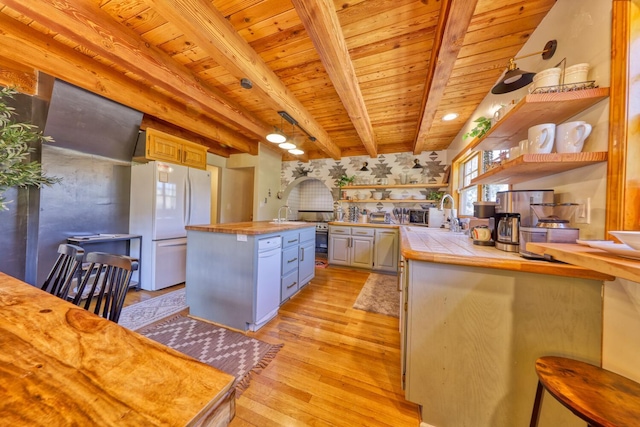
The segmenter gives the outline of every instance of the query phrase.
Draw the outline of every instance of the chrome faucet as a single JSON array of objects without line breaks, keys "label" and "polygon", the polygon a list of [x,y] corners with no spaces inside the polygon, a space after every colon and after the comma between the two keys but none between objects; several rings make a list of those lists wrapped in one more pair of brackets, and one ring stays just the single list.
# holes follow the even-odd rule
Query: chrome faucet
[{"label": "chrome faucet", "polygon": [[[287,216],[291,211],[291,210],[288,205],[284,205],[280,207],[278,211],[278,221],[279,223],[287,220]],[[285,217],[283,218],[282,219],[281,214],[283,207],[285,210]]]},{"label": "chrome faucet", "polygon": [[453,198],[449,193],[445,193],[447,194],[444,194],[441,200],[441,202],[439,210],[443,210],[444,206],[445,199],[448,198],[450,199],[451,203],[451,209],[455,209],[455,203]]}]

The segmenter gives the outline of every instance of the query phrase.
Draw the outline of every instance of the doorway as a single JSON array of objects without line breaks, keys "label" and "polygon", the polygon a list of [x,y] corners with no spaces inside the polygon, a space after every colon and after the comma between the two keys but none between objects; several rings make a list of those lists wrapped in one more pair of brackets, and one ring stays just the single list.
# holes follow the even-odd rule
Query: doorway
[{"label": "doorway", "polygon": [[222,179],[223,181],[220,211],[220,223],[237,222],[253,221],[254,178],[254,167],[248,167],[246,168],[229,168],[224,170]]}]

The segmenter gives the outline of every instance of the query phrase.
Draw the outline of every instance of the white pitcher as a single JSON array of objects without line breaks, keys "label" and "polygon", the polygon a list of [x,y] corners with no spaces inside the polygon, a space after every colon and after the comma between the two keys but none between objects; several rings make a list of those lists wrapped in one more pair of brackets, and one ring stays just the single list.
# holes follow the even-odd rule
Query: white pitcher
[{"label": "white pitcher", "polygon": [[590,134],[592,130],[592,126],[584,121],[573,121],[571,122],[567,122],[557,126],[556,131],[556,149],[558,153],[578,153],[582,151],[585,140]]},{"label": "white pitcher", "polygon": [[550,153],[553,147],[555,138],[555,131],[556,125],[553,123],[542,124],[533,126],[528,129],[528,139],[529,143],[528,152],[529,154]]}]

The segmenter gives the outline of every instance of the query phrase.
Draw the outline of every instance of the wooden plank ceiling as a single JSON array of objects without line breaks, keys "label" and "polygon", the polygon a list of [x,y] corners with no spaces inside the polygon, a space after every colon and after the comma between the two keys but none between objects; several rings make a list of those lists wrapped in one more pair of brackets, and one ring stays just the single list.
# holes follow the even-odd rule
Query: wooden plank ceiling
[{"label": "wooden plank ceiling", "polygon": [[[211,152],[224,156],[241,152],[256,154],[258,145],[275,126],[281,128],[306,154],[296,157],[302,160],[413,151],[445,150],[503,72],[510,57],[515,56],[556,0],[351,0],[0,0],[0,84],[15,84],[24,92],[36,93],[36,74],[41,71],[146,113],[145,123],[161,123],[164,131],[176,127],[175,132],[207,145]],[[278,111],[285,111],[299,123],[298,128],[283,120]],[[443,114],[456,111],[458,119],[443,123]],[[245,77],[252,82],[252,89],[244,89],[239,82]],[[297,158],[281,150],[285,159]]]}]

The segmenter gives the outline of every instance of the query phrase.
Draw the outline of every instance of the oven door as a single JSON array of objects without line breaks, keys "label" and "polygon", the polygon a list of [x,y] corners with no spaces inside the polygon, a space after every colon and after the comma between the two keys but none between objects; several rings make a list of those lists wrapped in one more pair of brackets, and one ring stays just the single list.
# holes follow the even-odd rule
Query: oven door
[{"label": "oven door", "polygon": [[409,209],[409,224],[411,225],[428,226],[428,210],[418,209]]},{"label": "oven door", "polygon": [[316,254],[328,254],[328,230],[316,230],[316,243],[315,250]]}]

